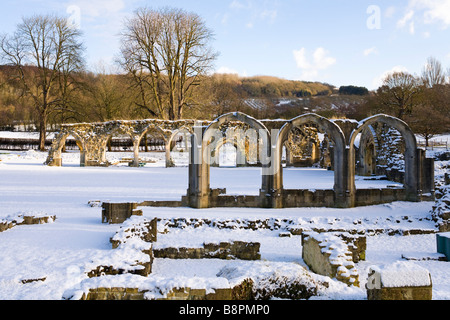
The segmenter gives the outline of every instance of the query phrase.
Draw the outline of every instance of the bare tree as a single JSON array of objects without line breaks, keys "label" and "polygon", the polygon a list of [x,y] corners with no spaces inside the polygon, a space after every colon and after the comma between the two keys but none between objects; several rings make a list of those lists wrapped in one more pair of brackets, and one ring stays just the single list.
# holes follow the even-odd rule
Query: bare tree
[{"label": "bare tree", "polygon": [[405,72],[395,72],[390,74],[384,79],[383,84],[377,91],[377,96],[380,102],[385,108],[387,112],[392,114],[401,119],[412,112],[413,109],[416,104],[416,99],[421,89],[419,80],[414,76]]},{"label": "bare tree", "polygon": [[199,85],[201,77],[209,71],[217,55],[212,50],[210,46],[213,34],[206,26],[201,17],[194,13],[189,13],[180,9],[166,8],[155,10],[141,8],[136,11],[133,17],[127,20],[122,34],[121,65],[129,74],[138,93],[136,105],[145,109],[154,117],[172,120],[182,118],[184,109],[192,104],[194,87]]},{"label": "bare tree", "polygon": [[24,18],[15,31],[11,36],[6,35],[1,38],[0,48],[4,61],[15,70],[13,80],[20,86],[22,95],[31,98],[37,115],[40,133],[39,140],[40,149],[45,150],[45,139],[49,114],[57,108],[61,108],[73,83],[70,76],[77,70],[81,69],[83,64],[82,57],[82,45],[79,41],[80,31],[70,26],[65,18],[48,15],[39,15],[28,18]]},{"label": "bare tree", "polygon": [[422,71],[421,80],[423,84],[426,88],[431,88],[437,85],[444,85],[446,82],[446,74],[444,69],[441,63],[437,59],[430,57],[427,62]]}]

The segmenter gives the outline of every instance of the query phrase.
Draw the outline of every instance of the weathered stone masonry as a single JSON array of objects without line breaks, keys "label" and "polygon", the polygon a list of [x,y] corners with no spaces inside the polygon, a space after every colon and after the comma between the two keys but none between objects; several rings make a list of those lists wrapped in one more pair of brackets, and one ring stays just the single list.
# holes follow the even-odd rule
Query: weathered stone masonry
[{"label": "weathered stone masonry", "polygon": [[[358,122],[351,120],[330,120],[315,114],[305,114],[290,120],[259,120],[238,112],[223,115],[213,121],[199,121],[189,120],[173,121],[151,120],[125,121],[114,121],[103,123],[64,125],[52,144],[46,163],[51,166],[60,166],[62,149],[68,136],[72,135],[78,142],[81,151],[80,162],[81,166],[107,166],[106,153],[108,140],[114,135],[127,135],[131,137],[134,153],[133,166],[139,166],[139,144],[146,133],[152,132],[163,137],[166,148],[166,165],[171,167],[170,148],[176,135],[183,132],[190,137],[189,185],[186,196],[179,202],[172,202],[171,206],[187,206],[195,208],[224,207],[254,207],[275,208],[298,207],[349,207],[385,203],[395,201],[418,201],[434,199],[434,160],[426,158],[424,150],[417,147],[416,138],[407,124],[401,120],[387,115],[377,115]],[[224,190],[211,190],[210,185],[210,166],[214,164],[213,158],[217,156],[217,150],[227,142],[237,146],[237,165],[249,165],[257,154],[257,164],[262,167],[260,196],[227,196]],[[355,185],[355,174],[372,175],[376,173],[373,162],[381,144],[386,143],[373,133],[373,127],[380,124],[393,128],[402,142],[402,167],[398,176],[403,180],[403,188],[367,189],[357,189]],[[334,187],[328,190],[288,190],[283,187],[283,153],[286,149],[286,165],[303,165],[308,166],[315,162],[320,162],[325,167],[334,171]],[[253,138],[241,133],[248,129],[253,129],[257,136]],[[321,147],[317,137],[318,132],[324,133],[325,137]],[[318,155],[318,151],[326,145],[326,154]],[[356,140],[360,137],[361,144],[356,147]],[[146,205],[160,205],[155,202]]]}]

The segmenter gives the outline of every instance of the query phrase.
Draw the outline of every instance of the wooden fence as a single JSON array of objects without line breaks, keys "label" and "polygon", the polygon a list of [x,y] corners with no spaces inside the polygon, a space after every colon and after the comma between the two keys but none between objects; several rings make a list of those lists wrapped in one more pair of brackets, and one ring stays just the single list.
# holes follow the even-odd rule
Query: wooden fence
[{"label": "wooden fence", "polygon": [[[39,139],[19,138],[0,138],[0,150],[18,151],[39,150]],[[165,142],[163,139],[153,138],[141,139],[139,151],[144,152],[156,152],[165,150]],[[124,152],[133,150],[133,145],[131,139],[113,138],[108,143],[108,152]],[[65,143],[65,150],[79,150],[75,140],[70,138],[68,138]],[[51,139],[46,139],[45,144],[46,151],[50,148],[52,141]],[[181,148],[182,137],[181,137],[176,142]]]},{"label": "wooden fence", "polygon": [[[448,139],[433,139],[428,142],[428,146],[427,149],[429,149],[433,150],[436,148],[442,149],[449,150],[450,145]],[[426,147],[426,142],[427,141],[419,139],[421,140],[417,140],[418,146],[421,147]]]}]

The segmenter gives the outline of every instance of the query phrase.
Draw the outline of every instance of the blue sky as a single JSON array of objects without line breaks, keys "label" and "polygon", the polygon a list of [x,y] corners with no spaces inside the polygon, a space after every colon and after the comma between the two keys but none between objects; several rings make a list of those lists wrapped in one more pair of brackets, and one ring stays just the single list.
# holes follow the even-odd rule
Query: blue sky
[{"label": "blue sky", "polygon": [[78,22],[84,34],[83,38],[86,49],[86,58],[90,69],[95,71],[101,65],[109,68],[119,51],[119,34],[125,17],[131,15],[136,8],[144,6],[155,8],[166,6],[177,7],[200,14],[215,35],[212,47],[221,54],[214,65],[218,72],[237,73],[243,76],[268,75],[293,80],[320,81],[336,85],[358,85],[373,89],[378,87],[383,75],[394,70],[402,70],[419,75],[428,57],[432,56],[441,61],[445,68],[450,68],[450,0],[402,0],[396,1],[374,0],[369,1],[327,0],[308,1],[304,0],[164,0],[70,0],[66,1],[46,0],[2,0],[0,15],[0,33],[11,33],[22,18],[33,14],[54,13],[67,16]]}]

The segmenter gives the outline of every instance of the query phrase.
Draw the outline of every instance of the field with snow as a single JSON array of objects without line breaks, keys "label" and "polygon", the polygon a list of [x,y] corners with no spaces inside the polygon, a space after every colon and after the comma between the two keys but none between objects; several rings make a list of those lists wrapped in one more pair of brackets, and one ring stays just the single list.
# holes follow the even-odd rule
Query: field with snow
[{"label": "field with snow", "polygon": [[[101,223],[101,208],[88,205],[88,201],[130,202],[148,200],[179,200],[186,192],[188,181],[187,154],[173,154],[178,167],[164,169],[164,153],[140,154],[155,161],[141,168],[125,167],[79,168],[79,156],[76,152],[63,154],[63,167],[48,167],[43,164],[48,154],[34,151],[20,152],[0,151],[0,220],[11,220],[21,215],[56,215],[55,222],[39,225],[21,225],[0,233],[0,300],[32,300],[36,299],[57,300],[78,298],[84,286],[110,281],[117,286],[125,284],[145,287],[155,283],[171,285],[181,284],[196,285],[226,285],[228,279],[222,275],[224,270],[239,270],[236,272],[295,272],[300,267],[306,266],[302,259],[301,236],[279,237],[281,230],[245,230],[240,228],[221,230],[207,226],[198,228],[170,229],[168,233],[159,233],[156,246],[186,246],[223,240],[257,241],[261,243],[261,261],[216,260],[182,260],[154,259],[152,274],[147,278],[129,275],[88,279],[86,274],[97,262],[110,256],[111,248],[110,238],[118,231],[120,226]],[[269,219],[277,223],[286,219],[302,226],[311,225],[316,227],[332,225],[336,228],[370,230],[378,229],[395,230],[437,230],[429,214],[433,202],[414,203],[396,202],[390,204],[348,209],[316,208],[283,209],[275,210],[266,209],[220,208],[201,210],[186,208],[143,208],[143,217],[156,217],[168,221],[175,218],[200,218],[224,221],[236,219],[244,220]],[[414,257],[432,257],[436,255],[436,234],[402,236],[398,235],[374,234],[367,238],[366,260],[357,263],[361,287],[349,287],[333,279],[325,279],[331,284],[313,299],[366,300],[365,286],[369,267],[388,265],[403,260],[401,256]],[[259,168],[223,168],[211,168],[211,188],[226,187],[228,194],[258,194],[261,181]],[[291,168],[284,175],[286,188],[331,188],[333,184],[333,173],[326,170]],[[433,300],[450,300],[450,263],[441,261],[428,260],[411,262],[427,269],[431,274],[433,286]],[[386,181],[369,181],[359,178],[356,187],[375,188],[393,183]],[[130,154],[107,154],[110,161]],[[46,278],[42,281],[23,281]]]}]

